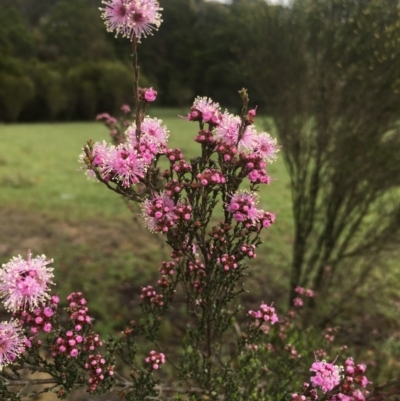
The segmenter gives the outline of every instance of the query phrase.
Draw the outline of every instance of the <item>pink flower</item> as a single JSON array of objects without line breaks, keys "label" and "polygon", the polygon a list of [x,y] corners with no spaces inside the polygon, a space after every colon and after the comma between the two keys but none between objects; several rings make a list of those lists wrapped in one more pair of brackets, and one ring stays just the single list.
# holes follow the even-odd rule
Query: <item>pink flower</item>
[{"label": "pink flower", "polygon": [[133,27],[133,31],[135,35],[140,41],[141,36],[145,37],[152,34],[152,30],[158,30],[162,22],[160,13],[161,9],[157,0],[132,0],[130,4],[130,11],[132,14]]},{"label": "pink flower", "polygon": [[212,101],[210,98],[197,96],[194,101],[193,105],[189,114],[187,118],[190,121],[200,121],[215,125],[219,124],[220,120],[220,107],[218,103]]},{"label": "pink flower", "polygon": [[250,310],[247,314],[252,318],[257,320],[261,322],[259,323],[264,323],[268,322],[272,324],[274,324],[279,321],[274,307],[272,305],[268,306],[263,301],[258,311],[254,311]]},{"label": "pink flower", "polygon": [[156,100],[157,92],[152,87],[150,88],[145,90],[145,92],[144,96],[147,102],[152,102]]},{"label": "pink flower", "polygon": [[299,297],[296,297],[293,301],[294,306],[297,307],[302,307],[304,303],[303,304],[303,300]]},{"label": "pink flower", "polygon": [[41,302],[49,298],[48,292],[50,284],[54,284],[52,280],[53,276],[53,269],[46,266],[54,261],[47,259],[45,255],[38,256],[32,260],[30,251],[28,251],[28,256],[26,262],[20,255],[11,259],[7,264],[3,264],[0,273],[0,292],[4,299],[4,304],[7,310],[14,312],[26,308],[33,309],[38,306]]},{"label": "pink flower", "polygon": [[332,389],[340,384],[340,367],[331,363],[324,361],[315,361],[309,370],[315,372],[315,376],[311,377],[310,380],[313,386],[321,388],[324,393],[332,390]]},{"label": "pink flower", "polygon": [[126,130],[125,134],[128,140],[132,145],[140,148],[140,144],[147,144],[151,143],[156,145],[154,154],[166,147],[169,134],[169,131],[165,125],[162,125],[162,120],[146,116],[141,124],[141,135],[139,141],[139,145],[137,144],[136,131],[136,124],[134,123]]},{"label": "pink flower", "polygon": [[239,191],[232,196],[229,204],[226,209],[229,212],[233,214],[233,218],[238,222],[245,222],[249,220],[253,223],[258,220],[260,214],[260,210],[256,208],[257,199],[257,194],[245,191]]},{"label": "pink flower", "polygon": [[162,353],[157,354],[156,351],[152,350],[149,355],[149,357],[146,357],[145,360],[146,363],[151,365],[151,368],[154,370],[158,370],[160,366],[160,365],[165,363],[165,355]]},{"label": "pink flower", "polygon": [[268,133],[265,132],[260,134],[256,137],[256,154],[258,154],[267,162],[271,163],[277,159],[277,153],[279,150],[276,139],[271,137]]},{"label": "pink flower", "polygon": [[108,176],[111,178],[121,182],[123,186],[128,187],[139,182],[139,179],[144,177],[147,165],[146,161],[140,157],[136,150],[128,144],[123,143],[119,145],[115,149],[106,159],[103,166],[102,171],[103,176]]},{"label": "pink flower", "polygon": [[249,153],[253,152],[257,146],[258,142],[258,135],[256,129],[254,125],[249,125],[245,127],[244,131],[239,140],[239,132],[241,125],[241,121],[240,117],[229,113],[226,111],[222,115],[219,123],[215,130],[215,138],[224,144],[231,146],[236,146],[240,152]]},{"label": "pink flower", "polygon": [[125,113],[129,113],[130,111],[131,110],[129,105],[125,104],[124,103],[121,107],[121,110]]},{"label": "pink flower", "polygon": [[354,390],[352,394],[353,398],[354,401],[365,401],[365,397],[363,393],[362,394],[361,390],[357,389],[355,390]]},{"label": "pink flower", "polygon": [[236,116],[225,111],[222,115],[218,127],[215,129],[214,138],[215,139],[227,145],[233,146],[231,145],[237,146],[239,131],[241,120],[239,116]]},{"label": "pink flower", "polygon": [[[92,154],[93,158],[92,165],[94,167],[102,167],[106,161],[112,159],[114,156],[115,151],[115,147],[109,144],[104,141],[100,142],[95,142],[93,146]],[[84,149],[77,160],[82,164],[81,170],[84,170],[86,175],[89,180],[93,181],[97,180],[95,172],[87,167],[85,160],[86,156]]]},{"label": "pink flower", "polygon": [[120,34],[125,37],[129,37],[132,36],[133,30],[133,24],[132,17],[130,11],[130,0],[103,0],[102,3],[105,4],[105,8],[100,10],[103,10],[102,17],[105,21],[106,26],[108,31],[116,31],[116,36]]},{"label": "pink flower", "polygon": [[148,199],[143,203],[142,208],[142,214],[144,218],[145,224],[151,232],[168,232],[171,227],[175,224],[175,215],[174,210],[175,204],[173,200],[168,196],[164,193],[155,196],[153,199]]},{"label": "pink flower", "polygon": [[21,353],[24,352],[25,348],[30,345],[30,341],[26,339],[22,332],[22,331],[18,324],[14,319],[8,322],[4,322],[0,323],[0,369],[8,364],[14,362]]},{"label": "pink flower", "polygon": [[238,143],[238,150],[241,152],[245,152],[252,153],[257,145],[258,143],[258,139],[259,135],[257,133],[256,128],[252,125],[248,125],[245,129]]},{"label": "pink flower", "polygon": [[108,31],[115,31],[116,35],[120,34],[125,37],[131,37],[135,36],[139,39],[152,33],[153,30],[157,30],[162,22],[161,17],[159,3],[155,0],[103,0],[102,2],[106,6],[100,10],[102,10],[102,17],[105,21]]}]

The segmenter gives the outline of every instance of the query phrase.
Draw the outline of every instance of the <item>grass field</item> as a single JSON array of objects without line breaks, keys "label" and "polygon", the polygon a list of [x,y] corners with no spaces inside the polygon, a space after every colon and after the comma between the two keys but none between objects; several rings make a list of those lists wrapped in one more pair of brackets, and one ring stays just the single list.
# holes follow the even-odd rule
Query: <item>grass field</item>
[{"label": "grass field", "polygon": [[[100,184],[89,182],[79,168],[77,160],[82,147],[89,138],[96,140],[108,139],[108,131],[99,123],[66,123],[62,124],[38,124],[0,125],[0,261],[4,262],[17,253],[25,254],[29,247],[35,253],[43,253],[55,259],[55,273],[60,283],[59,290],[62,296],[73,290],[86,290],[89,298],[100,291],[110,297],[98,303],[93,300],[102,328],[109,329],[108,316],[114,316],[120,298],[125,305],[132,300],[132,291],[140,291],[139,286],[146,284],[151,284],[161,259],[167,257],[168,251],[160,245],[159,237],[150,233],[132,220],[132,215],[123,200]],[[262,187],[260,202],[264,208],[277,214],[277,223],[269,230],[253,266],[252,287],[265,301],[272,296],[274,282],[285,286],[290,253],[291,235],[291,209],[289,181],[281,158],[267,169],[274,180],[271,185]],[[185,110],[163,109],[154,112],[168,127],[171,133],[169,143],[171,147],[180,147],[187,159],[196,156],[199,145],[193,141],[197,126],[178,117],[179,114],[185,114]],[[122,319],[127,311],[120,314]]]}]

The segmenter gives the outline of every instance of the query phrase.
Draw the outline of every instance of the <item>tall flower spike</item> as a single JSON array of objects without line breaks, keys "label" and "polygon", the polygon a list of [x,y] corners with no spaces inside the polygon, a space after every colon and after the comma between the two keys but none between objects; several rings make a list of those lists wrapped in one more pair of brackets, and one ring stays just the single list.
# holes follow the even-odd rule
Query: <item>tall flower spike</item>
[{"label": "tall flower spike", "polygon": [[5,366],[15,361],[20,354],[25,350],[25,343],[26,339],[22,332],[22,331],[16,320],[12,320],[8,322],[4,322],[0,323],[0,369]]},{"label": "tall flower spike", "polygon": [[7,264],[3,264],[0,273],[0,293],[4,298],[4,304],[7,310],[14,312],[18,310],[27,308],[32,309],[38,306],[39,303],[49,298],[49,285],[54,284],[52,280],[53,276],[53,269],[46,266],[54,261],[47,259],[45,255],[38,256],[32,259],[30,250],[26,261],[20,255],[11,259]]}]

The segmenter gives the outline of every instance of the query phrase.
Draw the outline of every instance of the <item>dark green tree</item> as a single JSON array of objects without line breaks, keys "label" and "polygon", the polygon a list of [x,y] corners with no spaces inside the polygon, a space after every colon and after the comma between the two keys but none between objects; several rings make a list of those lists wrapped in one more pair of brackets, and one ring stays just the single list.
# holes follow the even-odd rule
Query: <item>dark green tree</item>
[{"label": "dark green tree", "polygon": [[[400,173],[400,128],[399,123],[400,97],[400,11],[396,0],[355,1],[351,0],[297,0],[291,9],[276,8],[273,12],[262,2],[247,11],[247,20],[241,27],[244,37],[252,37],[252,47],[240,46],[248,71],[258,83],[271,107],[286,164],[291,178],[294,224],[294,236],[291,275],[291,300],[295,295],[294,289],[298,285],[310,287],[328,296],[334,294],[336,301],[333,313],[340,312],[343,300],[352,299],[354,292],[380,260],[385,251],[395,248],[398,244],[400,231],[400,205],[399,201]],[[325,312],[331,319],[334,314]]]}]

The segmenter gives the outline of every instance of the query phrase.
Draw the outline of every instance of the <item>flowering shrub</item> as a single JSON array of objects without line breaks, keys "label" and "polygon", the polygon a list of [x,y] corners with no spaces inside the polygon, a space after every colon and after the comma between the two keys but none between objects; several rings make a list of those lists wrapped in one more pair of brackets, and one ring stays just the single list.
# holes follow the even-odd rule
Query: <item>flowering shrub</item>
[{"label": "flowering shrub", "polygon": [[[101,182],[109,189],[140,205],[144,225],[152,232],[162,236],[171,249],[170,260],[162,261],[158,283],[141,288],[140,298],[143,317],[137,321],[132,320],[123,332],[105,341],[95,332],[88,305],[81,292],[68,295],[64,317],[58,307],[60,301],[57,295],[50,295],[50,287],[53,283],[52,262],[43,255],[32,258],[29,250],[27,260],[19,256],[4,264],[0,273],[0,291],[5,307],[14,314],[10,321],[0,323],[0,399],[17,400],[34,393],[29,385],[40,384],[46,387],[39,392],[52,391],[61,399],[66,399],[75,387],[85,387],[89,393],[115,392],[121,399],[142,401],[146,399],[203,400],[304,400],[357,401],[369,398],[364,366],[347,357],[343,367],[335,363],[347,348],[334,348],[334,329],[319,337],[309,329],[305,336],[298,320],[306,298],[313,298],[313,291],[298,287],[292,310],[285,315],[277,312],[274,306],[262,302],[258,310],[243,311],[238,302],[243,289],[248,259],[256,259],[256,248],[261,244],[261,233],[275,223],[275,214],[261,208],[257,193],[260,185],[268,185],[271,181],[266,170],[267,164],[275,161],[279,149],[275,140],[266,132],[258,133],[255,126],[256,108],[248,110],[249,99],[245,89],[241,90],[242,110],[239,117],[222,111],[219,104],[205,97],[197,97],[187,116],[188,122],[196,122],[200,128],[194,140],[200,145],[199,157],[187,161],[181,150],[168,148],[169,131],[160,120],[146,115],[147,106],[158,96],[154,88],[140,88],[137,60],[137,43],[161,24],[160,8],[156,0],[106,0],[102,12],[107,28],[131,39],[133,52],[134,92],[133,116],[127,104],[121,108],[125,116],[118,120],[106,113],[98,116],[110,130],[113,143],[88,141],[79,159],[88,178]],[[177,296],[183,296],[186,304],[185,320],[181,326],[180,350],[169,352],[159,342],[159,332]],[[34,379],[25,375],[26,369],[48,375],[46,379]],[[325,362],[329,352],[336,357],[334,363]],[[170,373],[161,374],[165,365],[169,366]],[[167,167],[164,171],[159,164],[163,158]]]}]

